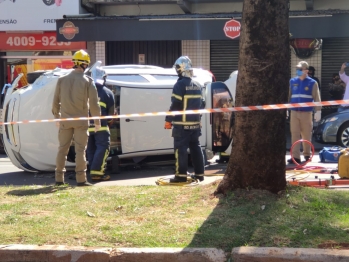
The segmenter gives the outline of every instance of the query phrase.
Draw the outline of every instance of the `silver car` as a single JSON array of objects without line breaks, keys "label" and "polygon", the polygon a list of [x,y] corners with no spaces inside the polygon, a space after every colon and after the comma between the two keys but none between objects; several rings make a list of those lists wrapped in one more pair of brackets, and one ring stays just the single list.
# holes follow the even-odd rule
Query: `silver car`
[{"label": "silver car", "polygon": [[327,143],[336,144],[343,147],[349,147],[349,108],[339,112],[333,113],[322,118],[319,124],[314,132],[314,137],[316,142],[323,143]]}]

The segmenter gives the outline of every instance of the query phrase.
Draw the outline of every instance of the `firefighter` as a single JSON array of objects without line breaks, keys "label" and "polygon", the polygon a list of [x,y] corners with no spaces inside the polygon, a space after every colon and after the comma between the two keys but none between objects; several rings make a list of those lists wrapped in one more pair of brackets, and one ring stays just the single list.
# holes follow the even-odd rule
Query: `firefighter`
[{"label": "firefighter", "polygon": [[[105,174],[106,160],[109,154],[110,148],[110,134],[109,125],[111,125],[113,120],[103,119],[101,121],[101,127],[96,133],[94,129],[93,121],[90,122],[89,132],[89,136],[87,148],[87,157],[89,164],[90,174],[92,181],[105,181],[110,179],[109,175]],[[99,103],[101,110],[101,116],[115,115],[115,106],[114,95],[112,91],[108,89],[105,85],[106,78],[107,76],[104,71],[103,76],[103,80],[96,80],[96,85],[99,99]]]},{"label": "firefighter", "polygon": [[[92,116],[96,117],[100,117],[100,108],[98,102],[97,90],[92,78],[88,77],[84,73],[90,62],[90,58],[87,52],[80,50],[74,53],[72,60],[74,64],[74,70],[68,74],[59,78],[56,87],[53,100],[52,111],[55,118],[64,118],[89,117],[89,109]],[[86,180],[86,161],[85,154],[88,138],[88,128],[89,124],[88,120],[74,120],[72,121],[56,122],[59,129],[58,137],[59,145],[56,161],[55,180],[58,186],[64,184],[65,164],[66,159],[73,137],[74,139],[75,151],[76,155],[75,159],[76,167],[75,166],[77,186],[88,186],[92,185]],[[94,119],[95,131],[98,131],[100,127],[100,119]]]},{"label": "firefighter", "polygon": [[[175,177],[169,181],[172,182],[187,182],[188,155],[187,149],[189,148],[195,173],[193,177],[197,180],[202,181],[204,180],[204,159],[199,140],[201,133],[201,116],[198,114],[185,114],[183,115],[170,115],[165,117],[165,129],[172,129],[172,136],[174,139],[174,150],[176,162],[175,165]],[[179,77],[173,88],[171,99],[171,105],[169,111],[195,110],[204,108],[205,106],[202,94],[202,88],[198,82],[192,80],[193,72],[191,60],[186,56],[181,56],[175,62],[174,67]]]}]

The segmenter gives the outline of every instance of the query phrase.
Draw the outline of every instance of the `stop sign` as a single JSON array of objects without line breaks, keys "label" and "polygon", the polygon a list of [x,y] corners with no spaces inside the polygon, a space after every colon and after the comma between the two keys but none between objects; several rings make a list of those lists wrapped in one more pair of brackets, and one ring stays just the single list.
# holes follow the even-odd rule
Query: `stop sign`
[{"label": "stop sign", "polygon": [[225,23],[224,30],[226,36],[232,39],[234,39],[240,36],[240,30],[241,26],[240,22],[233,19]]}]

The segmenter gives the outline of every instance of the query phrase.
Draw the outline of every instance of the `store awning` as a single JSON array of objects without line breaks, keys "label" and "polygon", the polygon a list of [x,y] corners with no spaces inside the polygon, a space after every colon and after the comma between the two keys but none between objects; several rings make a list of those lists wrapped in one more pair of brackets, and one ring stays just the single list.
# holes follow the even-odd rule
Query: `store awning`
[{"label": "store awning", "polygon": [[[226,22],[232,19],[241,20],[241,13],[231,13],[229,14],[210,14],[196,15],[192,14],[159,16],[137,16],[129,17],[125,16],[117,17],[88,17],[82,18],[76,17],[57,20],[56,25],[57,41],[140,41],[163,40],[228,40],[224,32],[224,27]],[[322,38],[349,37],[349,31],[346,25],[349,25],[349,11],[333,10],[320,10],[309,12],[304,11],[294,12],[290,12],[289,24],[290,32],[294,38]]]}]

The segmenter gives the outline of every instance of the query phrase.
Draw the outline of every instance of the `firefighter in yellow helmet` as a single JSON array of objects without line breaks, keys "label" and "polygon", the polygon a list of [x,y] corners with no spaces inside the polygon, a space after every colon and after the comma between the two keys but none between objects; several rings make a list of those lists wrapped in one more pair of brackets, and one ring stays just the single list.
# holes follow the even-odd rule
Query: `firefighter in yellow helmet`
[{"label": "firefighter in yellow helmet", "polygon": [[[90,58],[87,52],[83,50],[78,50],[73,56],[72,60],[74,64],[74,69],[70,73],[59,78],[56,87],[53,100],[52,111],[55,118],[65,118],[88,117],[90,112],[91,116],[96,117],[100,116],[100,107],[98,101],[97,89],[92,78],[88,77],[84,73],[90,62]],[[56,122],[59,129],[58,135],[59,145],[56,161],[55,180],[58,186],[64,184],[65,164],[66,159],[71,143],[74,137],[75,152],[76,156],[75,161],[76,165],[75,169],[77,186],[88,186],[92,185],[87,181],[86,174],[86,159],[85,154],[88,138],[88,128],[89,124],[88,120],[75,120],[73,121],[66,121]],[[98,119],[94,120],[95,131],[100,130],[100,120]]]}]

